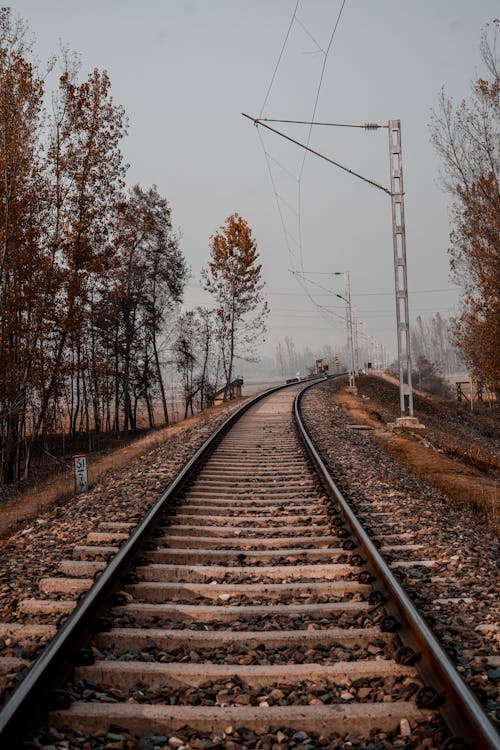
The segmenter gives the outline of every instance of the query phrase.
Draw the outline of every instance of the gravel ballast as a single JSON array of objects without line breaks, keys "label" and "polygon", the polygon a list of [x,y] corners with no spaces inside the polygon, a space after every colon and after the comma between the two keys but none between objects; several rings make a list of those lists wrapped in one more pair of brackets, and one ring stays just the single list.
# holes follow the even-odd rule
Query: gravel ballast
[{"label": "gravel ballast", "polygon": [[[310,390],[303,398],[303,414],[312,438],[339,487],[370,534],[405,534],[405,543],[422,545],[418,552],[418,560],[431,561],[432,565],[416,565],[406,568],[395,568],[394,572],[434,631],[464,679],[473,690],[493,721],[499,721],[498,685],[500,678],[500,668],[498,602],[498,573],[496,565],[498,542],[494,534],[473,518],[468,510],[420,480],[379,447],[370,437],[370,431],[353,430],[341,408],[334,403],[333,394],[338,384],[329,382]],[[385,557],[390,562],[393,555],[385,553]]]}]

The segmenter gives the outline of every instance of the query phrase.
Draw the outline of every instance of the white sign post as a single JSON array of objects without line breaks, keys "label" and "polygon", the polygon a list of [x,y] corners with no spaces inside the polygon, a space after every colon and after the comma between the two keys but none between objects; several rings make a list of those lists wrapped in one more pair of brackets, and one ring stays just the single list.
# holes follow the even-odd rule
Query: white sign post
[{"label": "white sign post", "polygon": [[87,457],[85,455],[73,455],[75,483],[75,490],[77,494],[88,491]]}]

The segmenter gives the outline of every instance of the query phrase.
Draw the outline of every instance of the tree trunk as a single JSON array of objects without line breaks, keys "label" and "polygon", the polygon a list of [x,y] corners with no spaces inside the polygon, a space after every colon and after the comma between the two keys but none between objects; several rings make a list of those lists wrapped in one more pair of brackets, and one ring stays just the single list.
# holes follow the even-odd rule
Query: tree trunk
[{"label": "tree trunk", "polygon": [[153,331],[152,339],[154,355],[157,373],[158,384],[159,384],[164,416],[164,422],[165,426],[169,426],[169,417],[166,397],[162,374],[160,364],[156,339],[156,335]]}]

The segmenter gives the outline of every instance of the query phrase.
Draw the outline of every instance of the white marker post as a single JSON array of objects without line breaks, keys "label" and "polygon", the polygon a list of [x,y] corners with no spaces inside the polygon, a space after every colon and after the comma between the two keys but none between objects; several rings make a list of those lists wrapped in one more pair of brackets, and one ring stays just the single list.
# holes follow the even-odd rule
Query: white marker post
[{"label": "white marker post", "polygon": [[86,492],[88,489],[87,459],[85,455],[75,455],[73,458],[74,467],[75,485],[75,491],[77,494]]}]

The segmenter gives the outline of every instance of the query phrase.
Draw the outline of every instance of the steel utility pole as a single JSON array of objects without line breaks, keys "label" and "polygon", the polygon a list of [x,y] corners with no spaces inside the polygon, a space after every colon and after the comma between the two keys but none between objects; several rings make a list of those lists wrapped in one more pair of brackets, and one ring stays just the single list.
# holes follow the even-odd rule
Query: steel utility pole
[{"label": "steel utility pole", "polygon": [[350,274],[349,270],[344,272],[334,272],[334,275],[342,275],[344,279],[345,298],[342,295],[336,294],[337,297],[344,300],[346,304],[346,317],[347,339],[350,360],[349,383],[349,389],[356,391],[355,378],[354,342],[353,337],[353,324],[351,298],[350,283]]},{"label": "steel utility pole", "polygon": [[[388,124],[389,138],[391,202],[392,208],[392,219],[396,312],[398,355],[400,391],[400,408],[402,417],[406,416],[406,396],[408,399],[408,416],[413,418],[413,394],[412,383],[408,293],[407,276],[403,178],[401,135],[401,125],[400,120],[390,120]],[[406,367],[407,383],[404,382],[404,371]]]},{"label": "steel utility pole", "polygon": [[354,352],[355,372],[359,374],[359,348],[358,329],[359,323],[357,315],[357,309],[355,306],[353,309],[353,318],[354,340]]}]

